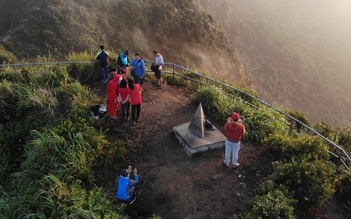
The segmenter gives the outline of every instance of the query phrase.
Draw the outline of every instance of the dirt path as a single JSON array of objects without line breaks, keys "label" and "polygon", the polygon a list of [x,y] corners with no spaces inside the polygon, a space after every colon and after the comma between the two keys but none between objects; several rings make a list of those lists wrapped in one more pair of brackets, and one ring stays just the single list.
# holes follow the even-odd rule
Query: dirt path
[{"label": "dirt path", "polygon": [[[119,135],[124,129],[133,134],[127,138],[132,146],[128,149],[134,153],[127,158],[133,165],[137,166],[142,179],[140,185],[141,193],[135,203],[127,208],[128,214],[135,218],[147,218],[154,214],[166,218],[227,218],[234,214],[246,211],[248,207],[248,201],[252,199],[255,186],[260,181],[267,171],[260,165],[262,158],[256,157],[256,151],[251,145],[243,145],[239,154],[239,160],[241,167],[235,170],[223,167],[222,163],[224,159],[224,149],[217,149],[198,154],[190,157],[176,139],[172,132],[173,127],[190,121],[196,110],[195,106],[190,105],[189,95],[184,88],[168,86],[163,90],[158,90],[149,83],[145,83],[144,88],[142,110],[140,123],[134,126],[129,123],[109,125],[112,131],[108,135]],[[218,128],[223,132],[222,124]],[[113,197],[113,186],[111,196]],[[110,176],[113,181],[114,176]],[[111,181],[110,185],[114,185]]]},{"label": "dirt path", "polygon": [[[255,188],[271,171],[271,161],[261,156],[254,147],[248,144],[242,144],[239,154],[239,162],[241,166],[235,170],[223,167],[222,163],[224,159],[224,149],[217,149],[204,152],[190,157],[176,139],[172,131],[173,127],[190,121],[197,107],[190,104],[188,90],[178,87],[166,86],[164,90],[158,90],[149,82],[144,85],[143,101],[140,122],[134,126],[129,122],[112,120],[106,116],[101,121],[104,127],[109,129],[106,134],[110,140],[121,139],[127,141],[128,156],[125,162],[115,164],[114,169],[106,171],[105,182],[98,186],[103,186],[109,193],[111,200],[115,200],[116,184],[116,174],[129,164],[137,167],[141,180],[138,187],[140,193],[135,203],[127,206],[126,212],[133,218],[150,218],[154,214],[165,219],[180,218],[188,219],[207,218],[228,218],[233,215],[249,210],[249,201],[253,198]],[[325,218],[344,218],[337,216],[340,210],[337,203],[332,204],[335,208],[331,208],[329,201],[328,206],[322,213]],[[100,95],[105,96],[106,84],[92,84]],[[223,125],[215,124],[218,129],[224,134]]]}]

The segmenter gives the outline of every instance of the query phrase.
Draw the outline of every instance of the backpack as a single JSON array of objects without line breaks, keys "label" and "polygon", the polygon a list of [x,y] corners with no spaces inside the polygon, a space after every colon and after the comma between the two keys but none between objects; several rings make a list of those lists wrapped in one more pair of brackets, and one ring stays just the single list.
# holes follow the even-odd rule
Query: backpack
[{"label": "backpack", "polygon": [[213,124],[207,120],[205,120],[205,126],[206,130],[212,130],[213,128]]},{"label": "backpack", "polygon": [[122,61],[119,54],[118,58],[117,63],[121,68],[123,65]]},{"label": "backpack", "polygon": [[156,66],[152,64],[151,67],[151,71],[156,72],[158,70],[159,66]]}]

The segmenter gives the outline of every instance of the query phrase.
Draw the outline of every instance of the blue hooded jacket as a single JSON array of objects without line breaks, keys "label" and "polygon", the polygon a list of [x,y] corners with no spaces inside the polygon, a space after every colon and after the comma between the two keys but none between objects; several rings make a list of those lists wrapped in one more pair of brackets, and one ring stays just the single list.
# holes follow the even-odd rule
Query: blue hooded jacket
[{"label": "blue hooded jacket", "polygon": [[144,61],[141,59],[138,61],[135,57],[132,61],[132,68],[135,69],[133,68],[137,67],[135,70],[135,76],[139,77],[145,74],[146,73]]},{"label": "blue hooded jacket", "polygon": [[121,67],[123,68],[128,66],[128,57],[124,57],[124,52],[123,52],[121,53],[120,53],[119,57],[122,63],[122,66]]}]

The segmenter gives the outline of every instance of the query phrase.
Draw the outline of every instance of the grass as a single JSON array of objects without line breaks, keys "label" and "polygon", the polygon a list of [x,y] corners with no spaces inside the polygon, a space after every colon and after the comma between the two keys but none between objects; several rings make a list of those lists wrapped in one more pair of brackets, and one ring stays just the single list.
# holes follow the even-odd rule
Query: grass
[{"label": "grass", "polygon": [[[11,130],[16,130],[11,139],[2,134],[0,140],[2,145],[15,145],[20,148],[19,152],[7,147],[3,156],[5,169],[9,169],[12,153],[22,158],[21,163],[5,183],[1,183],[0,216],[13,218],[25,217],[52,218],[99,218],[102,214],[106,218],[125,218],[122,207],[115,207],[107,197],[103,189],[94,185],[101,178],[101,173],[113,163],[123,161],[127,155],[127,151],[122,141],[110,142],[106,139],[105,132],[88,114],[89,106],[101,101],[88,87],[84,86],[72,76],[73,71],[61,66],[48,67],[42,66],[37,68],[33,67],[25,74],[6,69],[0,70],[1,81],[0,90],[1,111],[9,115],[0,117],[1,121]],[[220,124],[224,124],[228,117],[234,112],[239,112],[247,130],[244,141],[254,143],[255,147],[266,149],[267,154],[279,153],[284,159],[274,162],[275,170],[269,178],[275,183],[284,182],[292,192],[295,185],[315,191],[311,204],[323,204],[334,191],[335,181],[331,180],[333,174],[343,174],[333,170],[326,160],[324,146],[321,142],[316,142],[304,132],[298,135],[289,135],[289,128],[286,124],[286,118],[273,110],[258,105],[260,109],[255,108],[244,102],[239,94],[209,83],[204,86],[170,75],[165,75],[165,80],[169,84],[186,86],[193,91],[192,102],[196,106],[201,102],[206,115]],[[270,197],[272,207],[277,204],[276,200],[286,201],[286,208],[291,212],[290,203],[295,209],[302,206],[291,203],[290,194],[286,196],[279,193],[267,193],[257,198],[257,203],[262,202],[265,196]],[[334,132],[332,127],[318,126],[326,134],[337,134],[337,140],[346,144],[351,135],[349,131],[340,129]],[[76,66],[76,70],[83,73],[95,68],[93,65]],[[298,171],[294,180],[289,178],[289,173],[293,170]],[[301,203],[301,196],[292,196]],[[79,54],[72,54],[72,58],[79,58]],[[89,59],[90,54],[81,54]],[[325,183],[319,179],[329,179]],[[304,194],[312,196],[304,190]],[[17,138],[21,141],[12,141]],[[313,173],[308,175],[306,171]]]}]

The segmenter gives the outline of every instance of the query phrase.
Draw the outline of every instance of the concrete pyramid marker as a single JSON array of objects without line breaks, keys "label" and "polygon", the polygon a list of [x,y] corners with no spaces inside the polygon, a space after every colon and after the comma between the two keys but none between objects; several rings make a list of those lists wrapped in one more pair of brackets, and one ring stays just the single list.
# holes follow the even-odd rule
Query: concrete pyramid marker
[{"label": "concrete pyramid marker", "polygon": [[205,118],[204,113],[202,108],[202,104],[200,103],[191,121],[192,122],[187,122],[177,126],[173,127],[173,131],[176,137],[187,153],[190,155],[206,151],[210,149],[219,148],[224,146],[225,137],[219,130],[214,127],[211,131],[207,131],[205,136],[205,126],[204,128]]},{"label": "concrete pyramid marker", "polygon": [[200,103],[189,125],[188,130],[194,134],[202,138],[204,137],[205,133],[205,128],[204,126],[205,118],[202,106],[202,104]]}]

